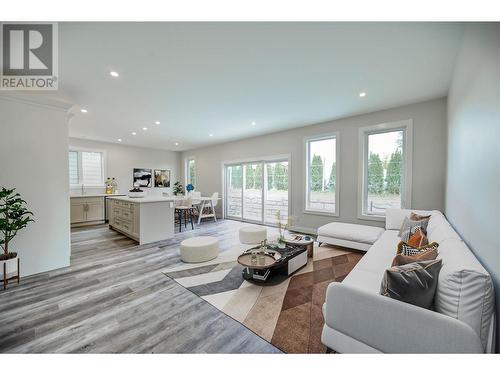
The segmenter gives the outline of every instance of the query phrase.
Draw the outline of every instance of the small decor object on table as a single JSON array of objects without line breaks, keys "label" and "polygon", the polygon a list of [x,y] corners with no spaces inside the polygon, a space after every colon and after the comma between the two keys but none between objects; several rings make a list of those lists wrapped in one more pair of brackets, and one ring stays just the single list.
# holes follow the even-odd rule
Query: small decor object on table
[{"label": "small decor object on table", "polygon": [[165,170],[155,169],[154,172],[154,187],[157,188],[169,188],[170,186],[170,170]]},{"label": "small decor object on table", "polygon": [[134,184],[134,188],[130,190],[129,191],[128,196],[131,198],[143,198],[147,195],[146,194],[143,190],[139,188],[139,183],[137,182],[135,183]]},{"label": "small decor object on table", "polygon": [[139,183],[139,187],[151,187],[152,185],[152,170],[150,169],[138,168],[134,168],[133,173],[133,182],[135,187],[136,182]]},{"label": "small decor object on table", "polygon": [[0,277],[5,290],[9,280],[16,279],[19,284],[20,262],[16,252],[9,252],[9,242],[17,235],[18,231],[26,227],[29,222],[35,222],[32,218],[33,213],[26,208],[27,202],[22,199],[19,193],[15,193],[15,189],[7,189],[3,187],[0,191],[0,246],[4,253],[0,255]]},{"label": "small decor object on table", "polygon": [[190,193],[196,188],[190,183],[186,185],[186,190],[189,194]]},{"label": "small decor object on table", "polygon": [[184,193],[183,188],[181,183],[178,181],[174,183],[173,192],[173,194],[176,196],[185,194]]}]

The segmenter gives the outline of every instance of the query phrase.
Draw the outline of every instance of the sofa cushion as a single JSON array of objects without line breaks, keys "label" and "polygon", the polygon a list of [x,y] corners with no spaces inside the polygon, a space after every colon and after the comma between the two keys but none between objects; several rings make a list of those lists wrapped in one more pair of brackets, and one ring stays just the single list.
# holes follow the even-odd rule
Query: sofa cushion
[{"label": "sofa cushion", "polygon": [[373,244],[384,231],[384,228],[362,225],[336,222],[330,223],[320,227],[317,232],[319,236],[330,237],[349,241]]},{"label": "sofa cushion", "polygon": [[386,226],[385,226],[387,230],[397,230],[399,231],[403,223],[405,217],[409,218],[412,212],[417,214],[426,216],[431,215],[431,220],[433,215],[437,214],[441,214],[440,212],[435,210],[431,211],[418,210],[404,209],[395,209],[387,208],[386,211]]},{"label": "sofa cushion", "polygon": [[430,250],[437,250],[437,249],[439,245],[437,242],[433,242],[429,244],[419,247],[415,247],[405,243],[402,240],[398,245],[397,250],[397,254],[402,254],[406,256],[412,256],[420,254]]},{"label": "sofa cushion", "polygon": [[437,258],[438,254],[437,248],[431,248],[428,250],[412,256],[408,256],[401,254],[397,254],[392,263],[392,266],[397,266],[420,261],[433,260]]},{"label": "sofa cushion", "polygon": [[439,273],[442,263],[441,259],[416,262],[404,265],[391,267],[385,271],[379,294],[427,309],[431,307],[433,301],[438,280]]},{"label": "sofa cushion", "polygon": [[435,226],[432,231],[428,234],[428,238],[430,242],[436,242],[441,243],[446,240],[449,239],[461,240],[459,236],[444,217],[443,215],[442,218],[440,218],[434,222]]},{"label": "sofa cushion", "polygon": [[435,298],[435,310],[441,313],[460,320],[469,325],[478,335],[486,348],[494,304],[494,295],[491,277],[468,248],[462,240],[455,238],[448,238],[441,242],[439,248],[440,256],[443,261],[443,266],[440,272]]},{"label": "sofa cushion", "polygon": [[399,234],[400,238],[406,231],[410,230],[410,233],[412,228],[417,227],[421,228],[424,233],[426,234],[427,232],[427,228],[429,220],[428,219],[417,221],[411,220],[407,217],[403,218],[403,223],[400,229]]},{"label": "sofa cushion", "polygon": [[397,231],[384,231],[379,238],[369,250],[361,259],[354,268],[342,282],[349,285],[360,289],[379,294],[380,282],[386,269],[391,265],[399,239]]}]

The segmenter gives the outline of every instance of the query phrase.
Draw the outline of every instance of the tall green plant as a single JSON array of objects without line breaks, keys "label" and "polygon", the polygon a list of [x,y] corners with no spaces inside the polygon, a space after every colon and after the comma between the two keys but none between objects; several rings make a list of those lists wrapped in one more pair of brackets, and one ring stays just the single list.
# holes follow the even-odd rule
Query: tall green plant
[{"label": "tall green plant", "polygon": [[401,189],[402,177],[402,170],[403,160],[401,151],[398,149],[395,153],[391,154],[387,169],[386,180],[386,189],[389,194],[400,194]]},{"label": "tall green plant", "polygon": [[370,153],[369,157],[368,172],[368,192],[371,194],[381,194],[384,189],[384,170],[382,162],[378,154]]},{"label": "tall green plant", "polygon": [[0,241],[0,245],[6,258],[9,254],[9,242],[17,235],[18,231],[26,227],[29,222],[35,222],[32,218],[33,213],[27,209],[27,205],[26,201],[22,199],[19,193],[15,193],[15,189],[7,189],[3,187],[0,191],[0,230],[1,234]]}]

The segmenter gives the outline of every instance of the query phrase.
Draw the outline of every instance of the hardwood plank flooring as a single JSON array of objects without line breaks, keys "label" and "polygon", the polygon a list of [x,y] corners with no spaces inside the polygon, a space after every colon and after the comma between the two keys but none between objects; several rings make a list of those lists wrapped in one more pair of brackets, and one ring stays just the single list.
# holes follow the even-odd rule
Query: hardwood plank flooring
[{"label": "hardwood plank flooring", "polygon": [[259,353],[280,353],[278,349],[165,275],[160,271],[182,264],[178,251],[180,243],[185,238],[200,235],[210,235],[220,238],[221,253],[229,250],[239,243],[238,230],[244,223],[223,219],[217,223],[208,222],[195,229],[176,234],[173,239],[140,246],[135,242],[103,225],[73,229],[71,235],[72,253],[69,267],[22,278],[20,284],[9,284],[6,291],[0,291],[0,353]]}]

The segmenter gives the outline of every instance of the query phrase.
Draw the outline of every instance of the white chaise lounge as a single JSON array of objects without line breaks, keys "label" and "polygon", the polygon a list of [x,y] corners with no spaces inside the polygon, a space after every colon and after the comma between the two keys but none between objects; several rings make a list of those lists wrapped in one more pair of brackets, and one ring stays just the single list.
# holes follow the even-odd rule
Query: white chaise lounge
[{"label": "white chaise lounge", "polygon": [[336,222],[333,222],[320,227],[317,232],[318,235],[317,240],[320,244],[323,243],[355,249],[366,251],[374,244],[384,231],[385,229],[371,226],[353,224]]},{"label": "white chaise lounge", "polygon": [[323,312],[325,322],[322,334],[322,342],[329,348],[342,353],[494,353],[495,334],[494,295],[491,277],[456,233],[440,211],[412,211],[420,214],[432,214],[427,229],[429,241],[439,243],[439,257],[443,260],[434,301],[434,309],[429,310],[380,295],[380,287],[384,271],[391,266],[400,239],[398,233],[405,216],[410,216],[411,210],[386,210],[386,229],[346,278],[340,283],[334,282],[328,286]]}]

